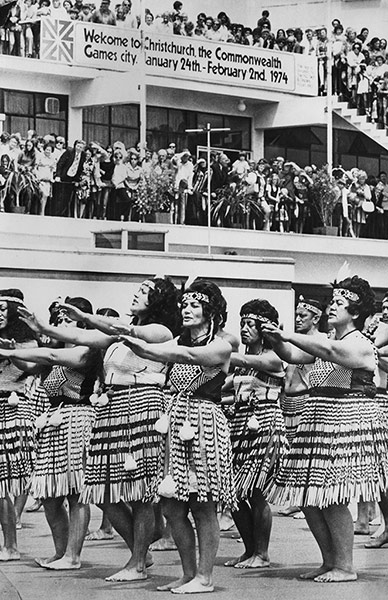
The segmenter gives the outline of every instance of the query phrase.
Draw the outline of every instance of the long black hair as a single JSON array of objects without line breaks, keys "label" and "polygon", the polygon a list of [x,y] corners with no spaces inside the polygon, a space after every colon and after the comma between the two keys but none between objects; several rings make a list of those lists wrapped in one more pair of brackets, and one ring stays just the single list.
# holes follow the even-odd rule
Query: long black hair
[{"label": "long black hair", "polygon": [[17,308],[24,305],[24,296],[20,289],[13,288],[5,289],[0,290],[0,301],[7,302],[7,306],[8,310],[7,315],[7,324],[5,328],[0,331],[0,337],[7,339],[14,339],[15,341],[20,343],[36,339],[34,332],[20,319]]},{"label": "long black hair", "polygon": [[[169,277],[160,278],[156,278],[148,280],[153,284],[149,286],[148,301],[148,306],[144,315],[142,315],[142,325],[156,323],[164,325],[171,331],[174,336],[179,333],[181,324],[180,314],[178,304],[179,297],[177,289]],[[133,324],[136,325],[138,321],[138,317],[134,315]]]}]

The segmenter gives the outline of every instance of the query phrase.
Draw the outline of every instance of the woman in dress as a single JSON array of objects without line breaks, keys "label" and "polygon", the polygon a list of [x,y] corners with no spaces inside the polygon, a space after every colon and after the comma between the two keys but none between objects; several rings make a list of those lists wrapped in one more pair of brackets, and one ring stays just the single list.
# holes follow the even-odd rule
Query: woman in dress
[{"label": "woman in dress", "polygon": [[301,576],[319,582],[334,582],[353,581],[358,578],[353,566],[353,524],[348,504],[352,500],[377,501],[387,484],[387,451],[386,432],[379,408],[374,399],[376,389],[373,380],[376,363],[376,351],[371,342],[361,333],[365,320],[374,310],[374,295],[367,281],[354,275],[335,284],[327,320],[335,333],[332,339],[295,333],[288,335],[272,323],[263,324],[262,328],[276,351],[283,359],[293,363],[314,363],[309,376],[309,394],[289,453],[276,477],[274,486],[267,497],[270,502],[281,503],[288,501],[302,509],[322,555],[322,566]]},{"label": "woman in dress", "polygon": [[123,569],[106,579],[110,581],[125,581],[147,579],[146,564],[148,546],[153,541],[155,520],[152,503],[146,500],[146,493],[157,472],[161,435],[155,428],[155,424],[165,410],[165,400],[162,388],[165,382],[167,367],[159,362],[140,359],[113,334],[122,330],[128,333],[128,328],[134,335],[149,342],[164,342],[171,339],[178,326],[177,290],[169,279],[157,278],[143,282],[131,303],[132,323],[128,325],[128,320],[121,321],[108,317],[92,315],[74,308],[67,303],[59,306],[70,318],[101,330],[86,331],[78,329],[64,330],[48,326],[29,316],[43,333],[60,340],[105,350],[103,376],[91,399],[97,410],[86,463],[85,478],[81,500],[84,504],[93,503],[99,506],[133,553]]},{"label": "woman in dress", "polygon": [[244,554],[227,562],[225,566],[233,566],[237,568],[257,568],[268,567],[270,563],[268,549],[272,523],[271,510],[262,492],[280,465],[288,449],[284,423],[279,402],[284,385],[285,372],[281,361],[264,338],[261,327],[262,323],[268,321],[278,324],[278,311],[265,299],[255,299],[244,304],[240,311],[240,328],[241,340],[246,349],[245,354],[232,352],[231,363],[235,368],[233,379],[235,394],[235,413],[231,421],[231,436],[236,489],[239,509],[232,514],[245,546]]},{"label": "woman in dress", "polygon": [[[221,408],[221,390],[229,367],[231,348],[230,342],[217,336],[218,329],[225,317],[225,301],[218,287],[210,281],[197,280],[183,294],[181,304],[183,332],[179,338],[163,344],[152,344],[132,336],[123,336],[127,345],[141,357],[150,360],[173,363],[168,377],[172,390],[172,399],[164,421],[167,433],[161,457],[159,479],[155,483],[155,490],[162,499],[163,512],[171,526],[173,536],[179,552],[183,569],[183,577],[157,589],[177,593],[213,592],[212,572],[219,543],[219,528],[216,511],[216,503],[235,508],[235,499],[232,472],[230,439],[228,425]],[[188,517],[190,510],[195,522],[199,548],[199,561],[197,567],[194,529]]]},{"label": "woman in dress", "polygon": [[33,427],[30,406],[24,393],[24,374],[20,363],[16,366],[1,352],[6,352],[3,348],[15,347],[19,349],[37,346],[31,331],[18,317],[17,306],[23,306],[23,293],[17,289],[2,289],[0,293],[0,336],[1,340],[0,363],[0,520],[4,538],[3,547],[0,551],[0,561],[20,560],[20,555],[17,547],[16,530],[16,517],[15,506],[11,499],[10,494],[16,499],[24,494],[27,481],[32,472],[33,464]]},{"label": "woman in dress", "polygon": [[[49,400],[49,409],[36,420],[36,459],[30,486],[32,497],[42,499],[47,520],[52,533],[55,550],[53,557],[46,559],[37,558],[36,562],[41,567],[57,570],[79,569],[81,565],[80,556],[89,521],[90,513],[88,506],[79,502],[79,495],[83,484],[84,472],[84,462],[94,418],[94,410],[89,401],[98,372],[98,354],[87,346],[66,344],[64,348],[43,348],[0,350],[0,357],[16,361],[21,360],[26,363],[25,370],[31,370],[39,364],[39,368],[47,367],[41,376],[41,381]],[[90,302],[83,298],[68,298],[69,304],[91,313],[92,309]],[[60,314],[57,320],[58,326],[52,329],[58,330],[81,326],[67,318],[65,314]],[[65,498],[69,506],[69,516],[64,506]]]}]

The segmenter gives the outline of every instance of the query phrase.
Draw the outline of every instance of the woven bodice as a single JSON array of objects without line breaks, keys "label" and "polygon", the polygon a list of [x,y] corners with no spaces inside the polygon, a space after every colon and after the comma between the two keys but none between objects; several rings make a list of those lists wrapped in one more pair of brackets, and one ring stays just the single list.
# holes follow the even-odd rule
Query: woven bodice
[{"label": "woven bodice", "polygon": [[221,389],[225,379],[225,374],[220,367],[203,367],[198,365],[178,364],[174,364],[170,371],[169,378],[173,392],[181,392],[191,394],[195,396],[215,402],[220,402],[221,398]]},{"label": "woven bodice", "polygon": [[342,393],[357,392],[363,393],[369,397],[375,396],[375,386],[373,382],[374,372],[361,368],[353,369],[341,366],[331,362],[316,358],[313,366],[309,374],[309,387],[315,389],[322,389],[322,392],[329,391],[333,391],[337,390],[339,395]]}]

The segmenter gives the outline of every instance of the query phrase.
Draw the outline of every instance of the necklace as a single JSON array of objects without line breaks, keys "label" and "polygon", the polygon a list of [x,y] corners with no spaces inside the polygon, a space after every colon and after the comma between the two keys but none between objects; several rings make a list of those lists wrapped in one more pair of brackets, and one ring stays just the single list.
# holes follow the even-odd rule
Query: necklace
[{"label": "necklace", "polygon": [[197,340],[201,340],[207,336],[208,336],[208,332],[204,332],[206,333],[201,334],[195,338],[191,338],[191,343],[193,344],[197,342],[199,341]]}]

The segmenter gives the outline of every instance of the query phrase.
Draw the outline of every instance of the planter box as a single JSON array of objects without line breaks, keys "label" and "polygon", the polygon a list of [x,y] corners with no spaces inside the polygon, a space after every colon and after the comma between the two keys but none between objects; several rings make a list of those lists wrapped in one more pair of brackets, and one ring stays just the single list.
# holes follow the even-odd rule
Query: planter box
[{"label": "planter box", "polygon": [[338,236],[338,227],[334,226],[320,226],[322,227],[313,228],[313,232],[314,234],[323,235]]}]

